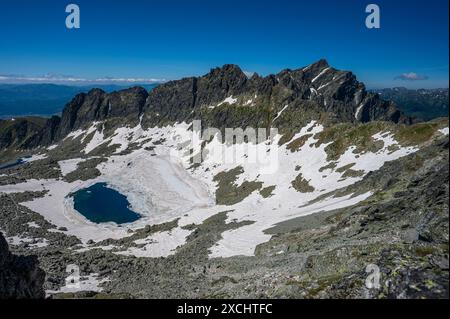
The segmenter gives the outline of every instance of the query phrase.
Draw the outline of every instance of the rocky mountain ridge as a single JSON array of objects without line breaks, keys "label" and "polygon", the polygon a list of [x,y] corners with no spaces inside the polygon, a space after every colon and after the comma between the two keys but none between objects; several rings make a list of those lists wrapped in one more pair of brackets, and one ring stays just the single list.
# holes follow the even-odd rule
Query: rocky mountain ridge
[{"label": "rocky mountain ridge", "polygon": [[[121,125],[134,125],[141,121],[144,128],[200,119],[215,127],[264,127],[273,126],[283,129],[293,129],[301,127],[312,119],[325,118],[333,123],[340,122],[350,122],[389,121],[397,123],[412,123],[412,119],[406,116],[391,102],[384,101],[376,94],[367,92],[364,85],[358,81],[353,73],[332,68],[324,59],[309,66],[295,70],[286,69],[277,74],[264,77],[255,74],[249,79],[237,65],[227,65],[213,69],[204,76],[186,78],[161,84],[149,93],[144,88],[136,87],[111,93],[107,93],[99,89],[93,89],[87,93],[78,94],[66,105],[61,116],[54,116],[38,126],[31,126],[26,119],[13,124],[6,120],[0,122],[0,150],[11,147],[25,149],[49,145],[64,138],[69,133],[98,121],[108,120]],[[26,134],[16,134],[23,129],[24,125],[31,131]],[[286,107],[290,116],[280,117]],[[276,124],[271,122],[277,118]]]}]

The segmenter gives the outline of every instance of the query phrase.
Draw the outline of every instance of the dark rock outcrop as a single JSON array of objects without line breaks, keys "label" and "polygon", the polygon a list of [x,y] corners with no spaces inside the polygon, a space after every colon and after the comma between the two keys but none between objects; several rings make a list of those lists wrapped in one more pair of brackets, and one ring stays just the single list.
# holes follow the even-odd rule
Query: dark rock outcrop
[{"label": "dark rock outcrop", "polygon": [[17,256],[10,253],[7,242],[0,232],[0,299],[36,299],[45,297],[45,293],[43,286],[45,279],[45,274],[38,266],[37,258],[33,256]]},{"label": "dark rock outcrop", "polygon": [[27,118],[22,118],[7,120],[0,120],[0,149],[5,149],[10,147],[17,148],[27,148],[33,145],[33,143],[38,142],[40,133],[46,126],[46,120],[42,118],[32,117],[25,117]]},{"label": "dark rock outcrop", "polygon": [[119,91],[109,94],[99,89],[93,89],[86,94],[82,93],[76,96],[65,108],[61,117],[61,121],[57,133],[57,138],[63,138],[72,131],[80,128],[95,121],[101,121],[109,118],[118,117],[122,118],[126,124],[137,123],[140,114],[148,96],[147,92],[144,88],[136,87]]}]

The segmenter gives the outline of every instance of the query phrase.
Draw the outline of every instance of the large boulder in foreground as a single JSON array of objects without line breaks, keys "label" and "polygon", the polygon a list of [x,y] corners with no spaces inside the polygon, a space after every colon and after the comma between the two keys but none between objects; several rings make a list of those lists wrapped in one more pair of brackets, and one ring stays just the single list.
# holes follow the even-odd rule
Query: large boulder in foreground
[{"label": "large boulder in foreground", "polygon": [[34,299],[45,298],[45,293],[43,286],[45,279],[45,272],[39,268],[37,258],[34,256],[17,256],[10,253],[7,242],[0,232],[0,299]]}]

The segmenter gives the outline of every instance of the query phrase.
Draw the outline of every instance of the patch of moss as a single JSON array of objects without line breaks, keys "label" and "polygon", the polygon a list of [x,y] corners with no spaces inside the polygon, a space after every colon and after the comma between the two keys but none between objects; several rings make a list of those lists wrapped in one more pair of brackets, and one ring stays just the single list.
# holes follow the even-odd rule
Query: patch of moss
[{"label": "patch of moss", "polygon": [[365,173],[365,172],[361,170],[357,170],[349,169],[342,175],[342,178],[355,177],[360,177],[364,175]]},{"label": "patch of moss", "polygon": [[337,165],[337,163],[336,162],[332,162],[328,164],[329,165],[324,166],[319,169],[319,172],[322,172],[328,169],[334,169]]},{"label": "patch of moss", "polygon": [[417,247],[415,248],[415,252],[418,256],[423,257],[427,257],[425,256],[432,255],[434,252],[435,254],[436,249],[435,247],[431,247],[421,246],[422,247]]},{"label": "patch of moss", "polygon": [[286,133],[280,138],[280,139],[278,143],[279,146],[281,146],[288,142],[293,138],[295,134],[295,133],[291,131]]},{"label": "patch of moss", "polygon": [[300,137],[288,144],[286,148],[290,150],[292,152],[298,151],[312,135],[313,134],[307,134],[305,135]]},{"label": "patch of moss", "polygon": [[347,123],[338,124],[334,126],[328,127],[316,135],[318,142],[314,145],[317,147],[323,144],[329,144],[325,149],[327,156],[327,160],[331,161],[336,160],[351,146],[355,146],[356,148],[354,152],[358,154],[366,152],[376,152],[381,149],[385,144],[381,141],[377,141],[371,137],[380,131],[385,131],[392,126],[388,123],[380,122],[372,122],[358,125]]},{"label": "patch of moss", "polygon": [[338,168],[337,170],[336,168],[336,172],[341,173],[342,173],[348,170],[356,164],[357,163],[353,163],[346,165]]},{"label": "patch of moss", "polygon": [[247,197],[253,192],[257,190],[261,189],[263,183],[254,181],[245,181],[239,186],[235,185],[235,180],[236,182],[238,176],[243,173],[243,168],[239,166],[231,170],[225,172],[221,172],[214,176],[213,181],[217,182],[216,199],[216,203],[219,205],[233,205],[240,202]]},{"label": "patch of moss", "polygon": [[416,154],[410,159],[412,160],[405,161],[405,166],[408,171],[416,171],[423,166],[424,162],[425,162],[424,158],[417,154]]},{"label": "patch of moss", "polygon": [[76,170],[68,174],[63,178],[68,182],[73,182],[77,180],[82,180],[84,181],[96,178],[96,177],[100,176],[100,171],[96,167],[101,163],[107,161],[107,158],[94,158],[78,163]]},{"label": "patch of moss", "polygon": [[294,188],[295,189],[299,192],[304,193],[309,193],[314,191],[315,190],[314,187],[311,186],[307,180],[303,178],[302,174],[300,173],[291,183]]},{"label": "patch of moss", "polygon": [[273,195],[272,193],[275,188],[276,188],[275,184],[274,186],[270,186],[262,189],[261,188],[260,193],[263,198],[267,198]]},{"label": "patch of moss", "polygon": [[428,122],[426,123],[420,123],[412,125],[406,126],[401,126],[396,133],[395,131],[394,137],[401,145],[406,146],[415,146],[425,142],[431,139],[434,134],[439,128],[439,124],[434,122]]}]

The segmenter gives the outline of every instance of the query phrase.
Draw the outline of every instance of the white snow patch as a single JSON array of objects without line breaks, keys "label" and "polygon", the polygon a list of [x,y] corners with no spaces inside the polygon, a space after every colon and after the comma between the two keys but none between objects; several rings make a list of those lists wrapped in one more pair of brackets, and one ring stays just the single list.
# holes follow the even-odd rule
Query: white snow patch
[{"label": "white snow patch", "polygon": [[331,81],[327,83],[322,85],[317,89],[318,91],[326,87],[332,83],[332,81]]},{"label": "white snow patch", "polygon": [[9,245],[14,246],[19,246],[23,244],[27,244],[29,248],[40,248],[48,246],[49,242],[44,238],[31,238],[19,236],[10,236],[12,237],[7,237],[6,239]]},{"label": "white snow patch", "polygon": [[439,129],[439,132],[444,135],[449,135],[449,127],[445,127],[447,128]]},{"label": "white snow patch", "polygon": [[46,154],[35,154],[30,157],[26,158],[22,158],[22,160],[25,164],[26,163],[32,162],[40,160],[45,159],[48,157]]},{"label": "white snow patch", "polygon": [[84,134],[85,132],[86,134],[86,131],[81,129],[79,129],[77,130],[72,132],[67,135],[64,139],[65,140],[70,139],[68,138],[72,139],[75,139]]},{"label": "white snow patch", "polygon": [[35,222],[29,222],[27,223],[29,227],[34,228],[40,228],[40,226]]},{"label": "white snow patch", "polygon": [[287,103],[282,109],[282,110],[278,112],[276,116],[273,120],[273,122],[281,116],[281,115],[286,109],[289,105]]},{"label": "white snow patch", "polygon": [[232,97],[234,96],[230,96],[228,97],[223,101],[218,104],[218,106],[223,105],[221,104],[227,103],[231,105],[235,104],[237,101],[237,99],[235,98]]},{"label": "white snow patch", "polygon": [[126,251],[116,252],[116,254],[125,255],[130,255],[138,257],[166,257],[175,253],[176,248],[182,245],[186,242],[186,237],[192,232],[187,230],[179,228],[175,228],[174,230],[155,233],[148,237],[144,239],[136,240],[135,243],[139,245],[146,245],[142,247],[129,247]]},{"label": "white snow patch", "polygon": [[57,163],[59,164],[62,175],[65,176],[70,173],[76,170],[78,165],[78,163],[84,160],[80,158],[76,158],[72,159],[60,161]]},{"label": "white snow patch", "polygon": [[101,284],[110,281],[106,278],[99,279],[97,273],[92,273],[87,276],[80,276],[78,283],[72,283],[67,277],[65,286],[62,287],[57,290],[47,290],[46,293],[47,296],[52,295],[58,293],[72,293],[84,291],[89,291],[100,292],[103,290],[100,286]]},{"label": "white snow patch", "polygon": [[96,130],[93,137],[92,138],[86,146],[84,150],[84,153],[87,154],[99,146],[103,143],[104,143],[104,137],[103,130],[101,131]]},{"label": "white snow patch", "polygon": [[324,69],[312,80],[312,84],[313,83],[317,80],[325,73],[329,70],[330,70],[330,67],[328,67]]},{"label": "white snow patch", "polygon": [[358,119],[358,117],[362,109],[363,105],[364,104],[360,104],[357,108],[355,114],[355,119]]}]

